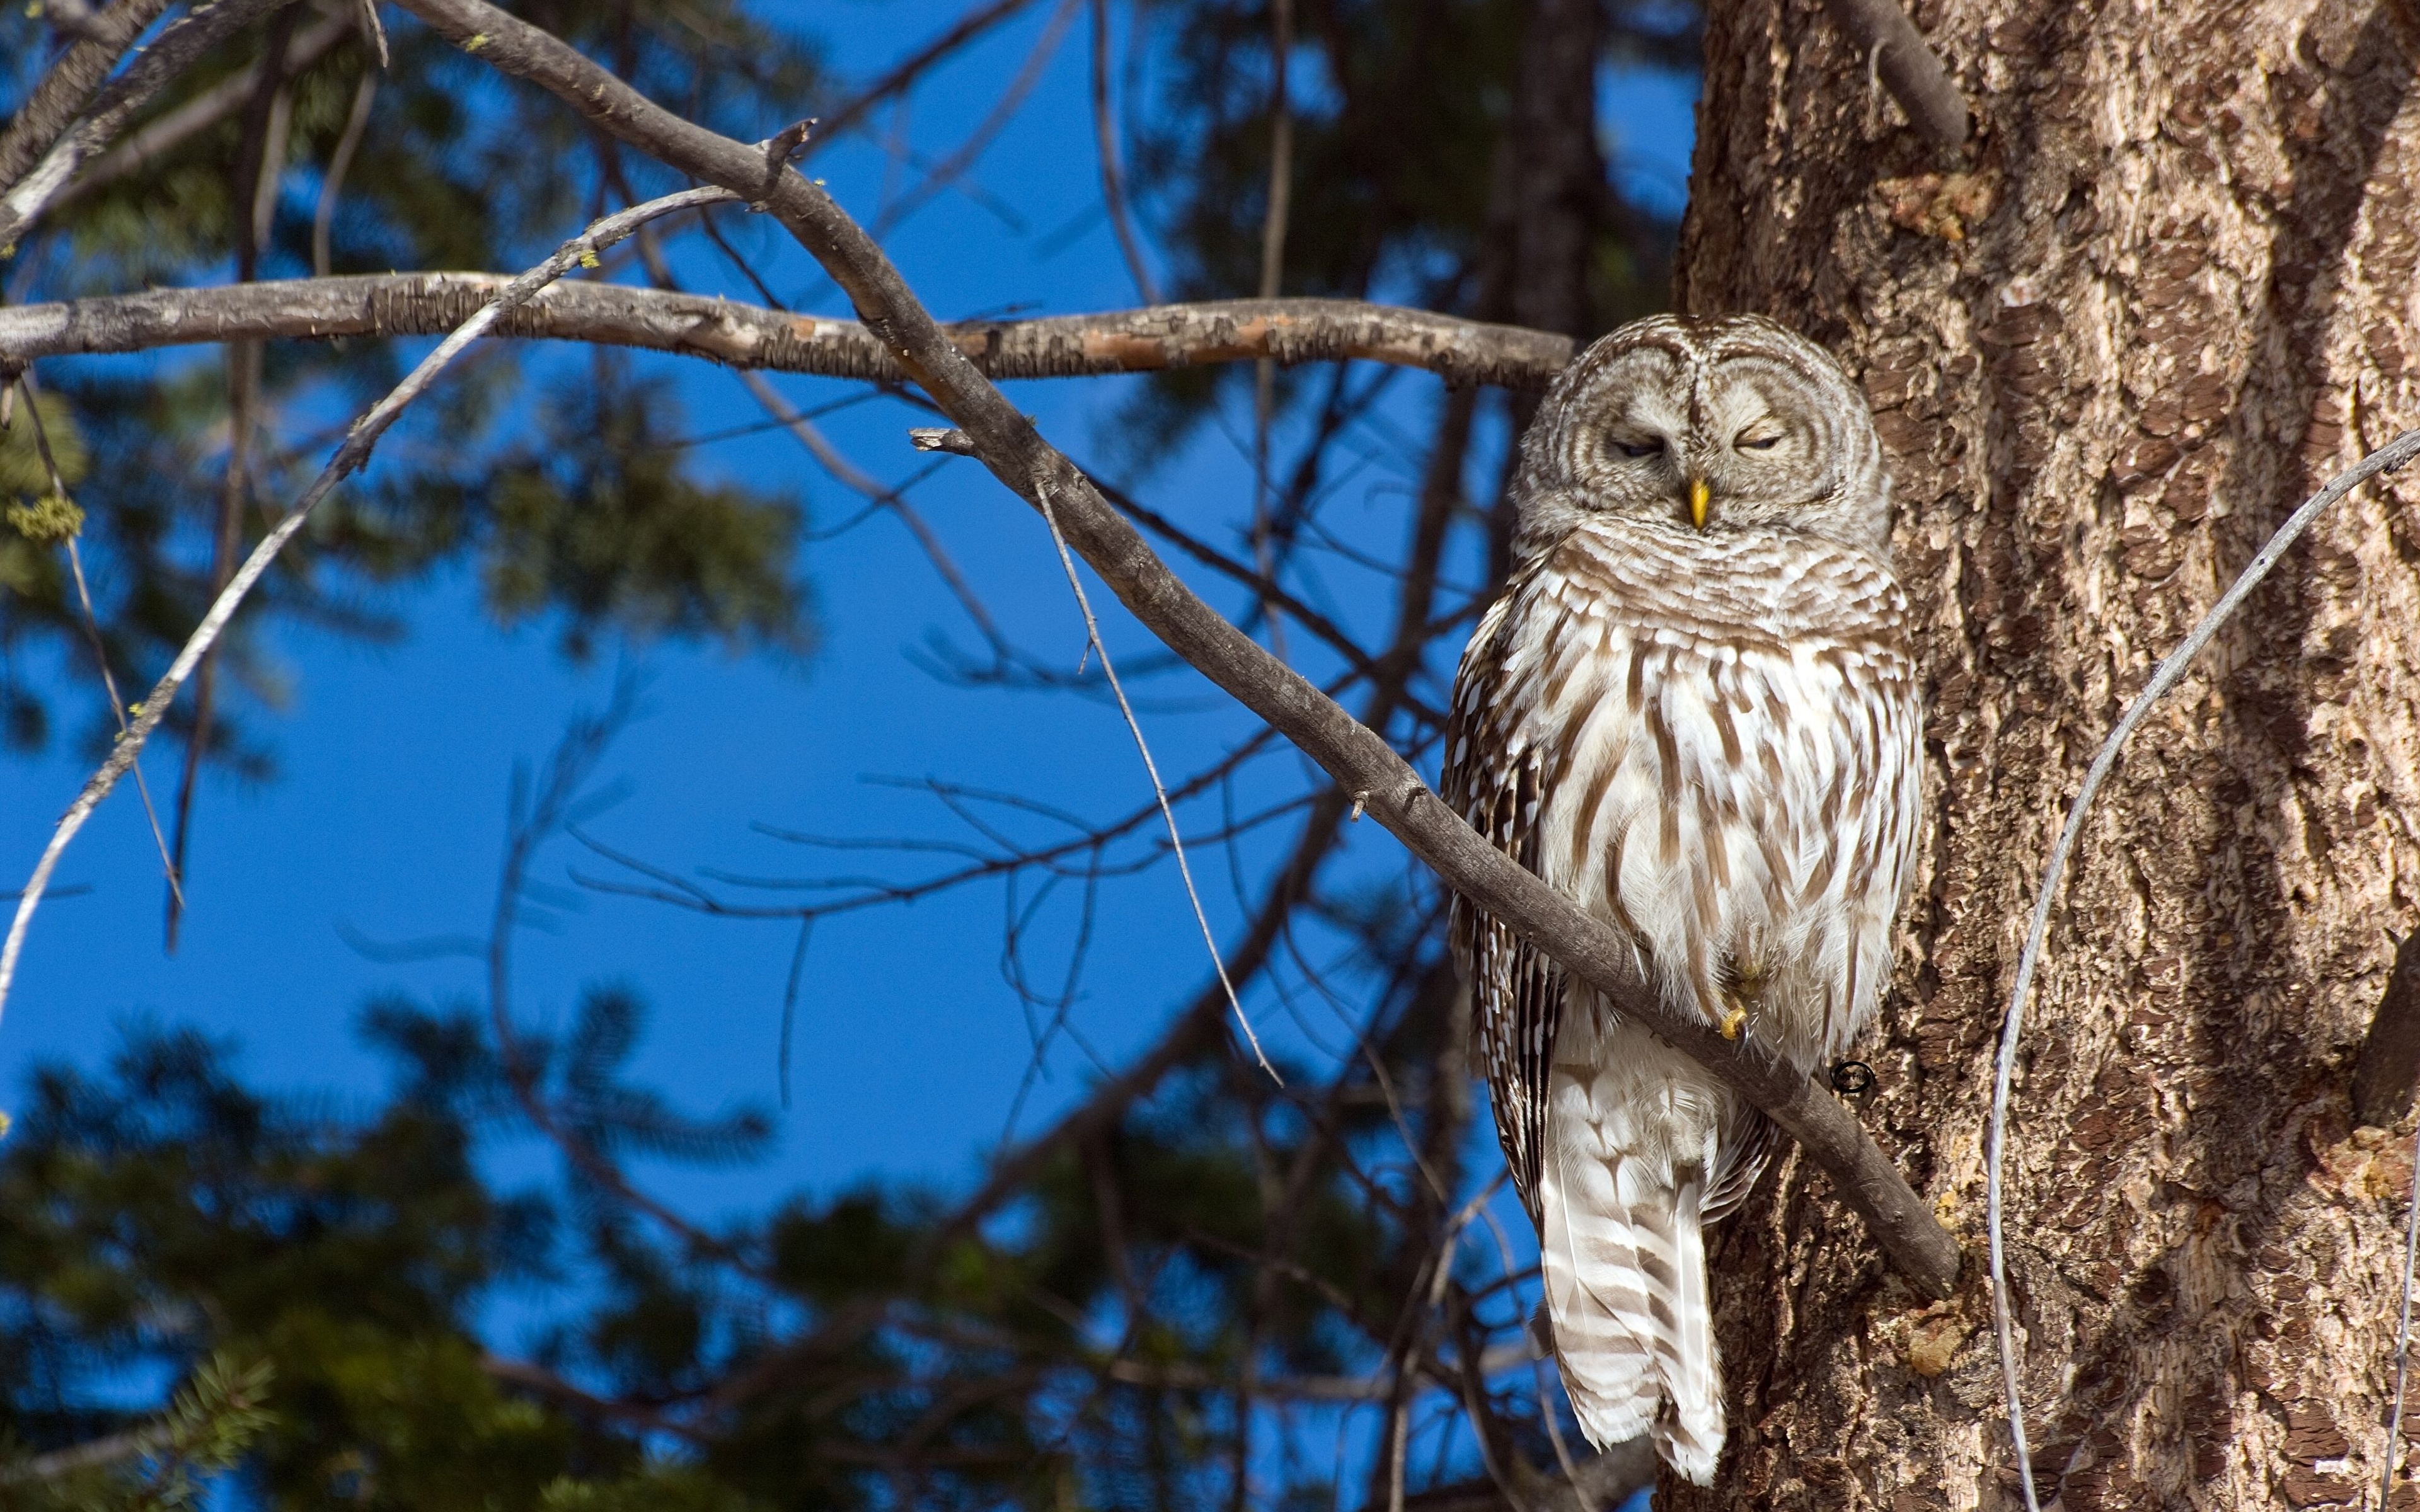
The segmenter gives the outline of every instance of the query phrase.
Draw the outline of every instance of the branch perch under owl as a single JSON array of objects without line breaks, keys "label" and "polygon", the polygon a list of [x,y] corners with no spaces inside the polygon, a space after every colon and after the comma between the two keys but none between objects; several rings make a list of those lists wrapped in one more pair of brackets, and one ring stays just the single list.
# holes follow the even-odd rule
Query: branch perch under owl
[{"label": "branch perch under owl", "polygon": [[1137,618],[1189,663],[1286,735],[1439,876],[1732,1087],[1798,1140],[1869,1225],[1881,1247],[1919,1291],[1947,1297],[1960,1270],[1959,1247],[1840,1103],[1765,1053],[1666,1010],[1616,933],[1497,851],[1452,812],[1388,744],[1195,595],[1065,456],[1050,446],[931,316],[877,244],[821,190],[757,147],[721,136],[662,109],[553,36],[477,0],[402,0],[403,7],[480,59],[553,92],[600,129],[697,179],[722,185],[778,220],[846,291],[862,323],[958,427],[992,473],[1038,510],[1046,492],[1066,539]]}]

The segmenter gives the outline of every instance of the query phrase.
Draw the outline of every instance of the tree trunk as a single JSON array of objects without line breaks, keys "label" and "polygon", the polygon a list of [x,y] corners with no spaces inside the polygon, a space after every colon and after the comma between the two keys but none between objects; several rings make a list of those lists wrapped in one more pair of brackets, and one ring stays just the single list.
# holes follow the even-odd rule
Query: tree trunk
[{"label": "tree trunk", "polygon": [[[1659,1507],[1991,1508],[2020,1504],[1984,1279],[1982,1137],[1995,1038],[2042,860],[2086,764],[2125,702],[2288,511],[2330,474],[2420,419],[2412,298],[2418,21],[2383,0],[1927,1],[1913,15],[1974,104],[1978,133],[1960,172],[1933,160],[1817,0],[1712,6],[1695,180],[1680,260],[1683,309],[1766,311],[1829,345],[1863,381],[1895,466],[1899,563],[1923,625],[1935,832],[1885,1018],[1862,1053],[1879,1074],[1863,1117],[1968,1245],[1966,1285],[1951,1304],[1917,1307],[1814,1174],[1791,1161],[1713,1248],[1731,1436],[1715,1491],[1664,1484]],[[2319,522],[2138,736],[2096,807],[2037,983],[2017,1072],[2006,1200],[2024,1393],[2041,1501],[2085,1508],[2374,1505],[2386,1446],[2412,1130],[2354,1129],[2347,1095],[2353,1058],[2420,902],[2420,473],[2366,486]],[[2398,1475],[2393,1506],[2420,1506],[2420,1489]]]}]

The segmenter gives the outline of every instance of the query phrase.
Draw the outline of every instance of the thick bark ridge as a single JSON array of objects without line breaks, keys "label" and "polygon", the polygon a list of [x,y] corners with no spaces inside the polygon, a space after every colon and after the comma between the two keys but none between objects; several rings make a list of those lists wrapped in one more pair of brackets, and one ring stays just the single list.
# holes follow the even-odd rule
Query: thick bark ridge
[{"label": "thick bark ridge", "polygon": [[[1894,993],[1865,1055],[1880,1074],[1864,1119],[1973,1253],[1979,1250],[1990,1059],[2040,866],[2084,769],[2123,704],[2288,511],[2330,474],[2420,419],[2413,183],[2420,178],[2420,19],[2382,0],[2135,0],[2094,8],[2030,0],[1924,0],[1911,13],[1976,109],[1964,171],[1947,172],[1815,0],[1712,7],[1693,193],[1680,261],[1684,309],[1769,312],[1830,346],[1862,380],[1895,465],[1899,562],[1923,625],[1935,833]],[[2420,902],[2420,475],[2370,484],[2319,522],[2136,739],[2096,808],[2030,1009],[2011,1120],[2008,1236],[2037,1488],[2065,1510],[2374,1504],[2385,1451],[2412,1125],[2356,1130],[2349,1095],[2353,1061]],[[1732,1440],[1714,1491],[1665,1484],[1659,1508],[2000,1508],[2020,1505],[1979,1265],[1951,1302],[1923,1306],[1892,1280],[1795,1158],[1717,1239],[1714,1258]],[[2420,1507],[2420,1486],[2398,1474],[2391,1506]]]}]

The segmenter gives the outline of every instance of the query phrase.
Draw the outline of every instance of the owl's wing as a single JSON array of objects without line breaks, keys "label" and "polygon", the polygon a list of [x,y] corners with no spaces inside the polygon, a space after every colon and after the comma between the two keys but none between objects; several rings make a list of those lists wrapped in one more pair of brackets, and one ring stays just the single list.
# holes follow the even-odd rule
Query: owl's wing
[{"label": "owl's wing", "polygon": [[[1474,1031],[1489,1084],[1500,1146],[1524,1207],[1536,1218],[1551,1059],[1565,996],[1559,967],[1491,915],[1457,895],[1450,926],[1454,949],[1473,995]],[[1458,673],[1446,746],[1444,797],[1475,829],[1525,869],[1538,872],[1538,818],[1544,782],[1544,753],[1521,738],[1502,662],[1502,629],[1510,596],[1484,618]]]},{"label": "owl's wing", "polygon": [[1699,1220],[1708,1226],[1728,1215],[1745,1199],[1780,1143],[1779,1128],[1761,1111],[1743,1105],[1725,1137],[1718,1154],[1718,1171],[1704,1196]]}]

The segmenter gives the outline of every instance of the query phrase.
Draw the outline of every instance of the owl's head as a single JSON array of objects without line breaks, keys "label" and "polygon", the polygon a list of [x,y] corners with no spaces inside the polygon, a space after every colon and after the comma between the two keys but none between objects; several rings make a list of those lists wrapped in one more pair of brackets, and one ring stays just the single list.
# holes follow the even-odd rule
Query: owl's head
[{"label": "owl's head", "polygon": [[1834,359],[1815,344],[1761,316],[1667,316],[1633,321],[1594,343],[1558,378],[1525,439],[1516,492],[1521,507],[1513,549],[1524,560],[1547,549],[1591,517],[1611,515],[1703,532],[1761,532],[1811,535],[1886,555],[1890,517],[1889,483],[1867,403]]}]

